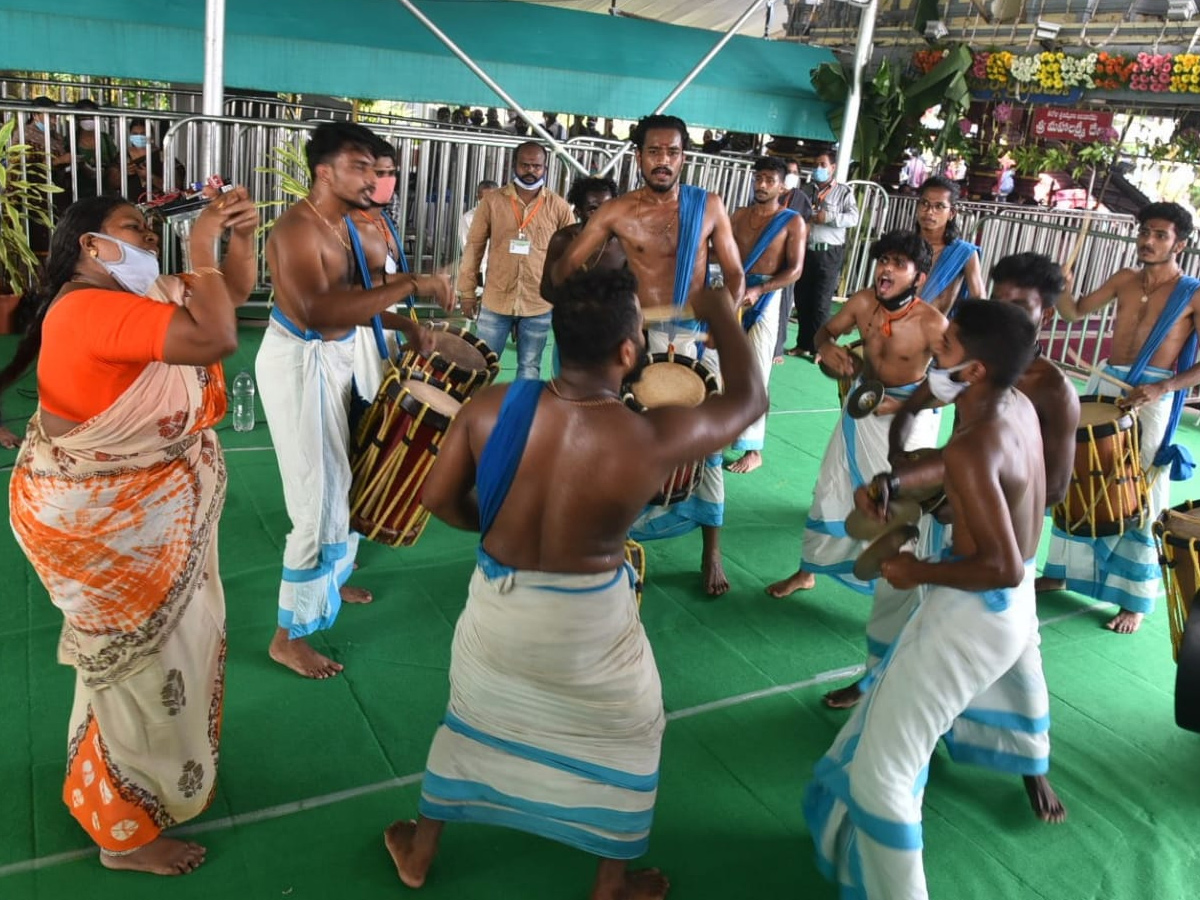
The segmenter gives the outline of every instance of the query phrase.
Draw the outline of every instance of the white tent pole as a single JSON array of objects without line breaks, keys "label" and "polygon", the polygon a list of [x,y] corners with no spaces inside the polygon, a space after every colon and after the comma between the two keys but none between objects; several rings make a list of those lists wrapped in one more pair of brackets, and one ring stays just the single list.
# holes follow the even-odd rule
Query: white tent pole
[{"label": "white tent pole", "polygon": [[[846,182],[852,155],[862,95],[862,75],[871,57],[873,36],[878,7],[878,0],[871,0],[868,4],[861,9],[860,26],[858,32],[850,84],[839,142],[835,177],[837,181]],[[860,177],[869,177],[872,173],[863,172]]]},{"label": "white tent pole", "polygon": [[[712,60],[737,33],[753,14],[761,8],[768,0],[756,0],[752,4],[660,104],[651,114],[657,115],[664,112],[707,66]],[[633,144],[626,140],[597,175],[602,177],[609,173]]]},{"label": "white tent pole", "polygon": [[[202,98],[202,112],[205,117],[219,118],[223,112],[225,17],[225,0],[206,0],[204,55],[204,76]],[[207,176],[218,174],[222,156],[220,142],[220,130],[218,122],[209,121],[202,132],[201,156],[202,172]]]},{"label": "white tent pole", "polygon": [[550,145],[554,152],[582,175],[587,176],[589,173],[586,167],[573,157],[560,142],[552,136],[519,104],[496,82],[465,53],[452,39],[443,32],[409,0],[397,0],[421,23],[530,126],[531,130]]}]

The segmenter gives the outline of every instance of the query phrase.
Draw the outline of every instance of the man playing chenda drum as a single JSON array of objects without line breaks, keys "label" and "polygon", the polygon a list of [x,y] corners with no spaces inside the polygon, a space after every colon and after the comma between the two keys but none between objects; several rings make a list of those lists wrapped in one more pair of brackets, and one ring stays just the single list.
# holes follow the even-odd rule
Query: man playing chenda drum
[{"label": "man playing chenda drum", "polygon": [[[685,123],[674,116],[653,115],[640,120],[632,134],[644,186],[601,205],[555,267],[552,277],[556,285],[595,257],[612,235],[617,236],[636,281],[638,300],[646,318],[650,353],[665,352],[671,345],[679,356],[697,359],[712,372],[719,373],[715,351],[705,349],[705,326],[693,319],[687,305],[690,297],[704,287],[707,270],[706,248],[713,247],[725,285],[734,302],[741,303],[745,279],[727,213],[719,196],[679,182],[689,141]],[[721,558],[719,536],[724,514],[724,489],[720,453],[708,457],[697,491],[685,501],[665,507],[650,507],[630,533],[636,541],[672,537],[701,526],[703,537],[702,574],[706,593],[719,596],[729,589]]]},{"label": "man playing chenda drum", "polygon": [[[1138,213],[1137,251],[1140,268],[1124,268],[1106,281],[1099,289],[1076,301],[1069,286],[1058,302],[1058,313],[1068,321],[1080,319],[1116,300],[1110,357],[1103,368],[1108,375],[1133,386],[1121,403],[1138,411],[1141,461],[1148,488],[1148,512],[1140,527],[1127,527],[1122,535],[1096,536],[1068,533],[1055,522],[1044,578],[1039,580],[1039,590],[1068,589],[1120,606],[1121,610],[1105,627],[1124,634],[1136,632],[1145,614],[1151,612],[1162,589],[1157,553],[1151,535],[1151,524],[1169,504],[1169,481],[1189,478],[1193,467],[1190,453],[1172,443],[1187,389],[1200,383],[1200,365],[1196,365],[1197,313],[1200,308],[1200,280],[1184,274],[1177,261],[1193,229],[1192,217],[1183,207],[1173,203],[1152,203]],[[1122,390],[1094,374],[1084,394],[1119,395]]]},{"label": "man playing chenda drum", "polygon": [[[887,466],[887,436],[893,415],[923,380],[935,347],[946,327],[946,319],[931,305],[916,299],[931,264],[931,248],[916,232],[899,230],[886,233],[870,249],[876,265],[874,286],[857,292],[814,336],[818,353],[828,367],[845,375],[854,374],[854,357],[835,341],[856,327],[863,340],[864,355],[863,378],[879,379],[887,393],[874,412],[857,419],[850,415],[848,400],[826,450],[815,487],[803,537],[801,566],[792,575],[766,587],[768,594],[783,598],[798,590],[814,588],[816,574],[828,574],[858,592],[870,594],[873,586],[853,576],[854,563],[867,543],[847,536],[843,522],[854,506],[854,491]],[[933,410],[922,411],[909,439],[909,449],[934,445],[939,427],[939,415]]]},{"label": "man playing chenda drum", "polygon": [[[353,567],[358,537],[350,532],[348,495],[350,482],[348,410],[352,375],[355,327],[411,294],[435,298],[447,309],[453,297],[446,277],[401,275],[369,291],[353,286],[353,253],[344,216],[353,210],[370,210],[377,183],[375,168],[377,139],[368,129],[349,123],[326,123],[316,128],[305,148],[313,183],[308,196],[285,211],[273,226],[266,248],[276,303],[256,360],[257,379],[283,482],[285,503],[293,527],[286,540],[278,625],[269,650],[271,658],[306,677],[327,678],[340,672],[343,666],[310,647],[304,637],[332,626],[342,602],[370,602],[369,592],[344,585]],[[432,347],[432,333],[406,318],[397,323],[424,351]]]},{"label": "man playing chenda drum", "polygon": [[552,319],[563,372],[547,384],[527,379],[483,390],[463,408],[451,427],[424,487],[423,500],[434,514],[456,527],[481,533],[478,562],[451,649],[449,709],[433,740],[422,785],[419,821],[395,821],[384,834],[401,881],[414,889],[423,885],[447,820],[501,824],[554,839],[600,857],[590,900],[655,900],[666,895],[668,882],[658,870],[626,871],[627,862],[645,853],[655,804],[664,716],[659,675],[637,611],[631,570],[624,562],[624,541],[632,522],[672,470],[705,452],[717,452],[767,407],[764,388],[725,291],[693,294],[695,315],[708,322],[721,354],[726,390],[691,408],[672,406],[635,414],[619,400],[619,387],[642,363],[644,347],[633,279],[626,271],[579,272],[558,287]]}]

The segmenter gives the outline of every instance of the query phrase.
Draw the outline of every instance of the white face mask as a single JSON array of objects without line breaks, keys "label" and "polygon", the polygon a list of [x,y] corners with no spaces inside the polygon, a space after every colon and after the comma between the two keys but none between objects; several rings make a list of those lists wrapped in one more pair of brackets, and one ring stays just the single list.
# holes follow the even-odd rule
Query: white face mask
[{"label": "white face mask", "polygon": [[543,175],[537,180],[531,183],[524,181],[514,170],[513,175],[513,183],[517,188],[528,191],[536,191],[541,189],[545,183],[545,176]]},{"label": "white face mask", "polygon": [[933,395],[940,401],[947,404],[953,403],[962,392],[970,386],[969,382],[956,381],[952,378],[953,374],[960,372],[970,365],[974,360],[969,360],[949,368],[940,368],[931,366],[927,373],[928,384]]},{"label": "white face mask", "polygon": [[94,119],[80,122],[80,129],[86,132],[91,132],[95,130],[95,123]]},{"label": "white face mask", "polygon": [[154,253],[132,245],[119,239],[92,231],[91,236],[109,241],[117,245],[121,252],[120,258],[112,263],[98,257],[96,259],[122,287],[131,293],[143,296],[147,294],[160,272],[158,257]]},{"label": "white face mask", "polygon": [[795,173],[789,173],[785,176],[784,181],[785,187],[790,190],[794,189],[799,186],[800,180],[799,174]]}]

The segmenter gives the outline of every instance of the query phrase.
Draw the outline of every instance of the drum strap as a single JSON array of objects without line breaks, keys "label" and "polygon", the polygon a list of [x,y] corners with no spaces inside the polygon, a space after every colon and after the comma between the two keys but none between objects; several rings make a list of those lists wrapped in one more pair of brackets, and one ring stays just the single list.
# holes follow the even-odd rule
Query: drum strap
[{"label": "drum strap", "polygon": [[[344,219],[362,284],[365,290],[372,290],[374,286],[360,237],[351,217],[347,215]],[[370,320],[377,348],[382,359],[387,361],[390,357],[382,325],[381,316],[377,314]],[[398,232],[390,217],[385,214],[381,216],[386,223],[396,242],[397,251],[399,255],[398,264],[402,272],[406,273],[410,271],[407,259],[403,251]],[[404,298],[410,314],[415,320],[412,295]]]},{"label": "drum strap", "polygon": [[[1200,287],[1200,279],[1185,274],[1178,281],[1128,373],[1128,382],[1138,385],[1148,366],[1153,355],[1189,305],[1192,297]],[[1181,418],[1187,391],[1175,391],[1163,441],[1154,459],[1155,466],[1170,466],[1170,480],[1183,481],[1191,477],[1195,467],[1194,459],[1187,448],[1173,443],[1174,434]],[[1193,328],[1186,341],[1176,362],[1176,372],[1183,372],[1195,364],[1198,344],[1197,333]]]},{"label": "drum strap", "polygon": [[518,379],[509,385],[493,428],[480,455],[476,476],[476,484],[479,505],[481,542],[489,531],[505,500],[510,489],[524,452],[543,388],[543,382],[531,379]]}]

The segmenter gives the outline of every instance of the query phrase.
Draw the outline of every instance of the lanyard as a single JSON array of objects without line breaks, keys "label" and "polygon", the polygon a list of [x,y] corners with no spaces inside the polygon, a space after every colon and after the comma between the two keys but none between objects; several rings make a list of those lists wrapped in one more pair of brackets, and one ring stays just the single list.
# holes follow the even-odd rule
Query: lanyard
[{"label": "lanyard", "polygon": [[545,195],[544,190],[539,196],[538,200],[523,221],[522,220],[516,196],[510,197],[518,230],[518,237],[523,237],[526,228],[536,215],[544,201]]}]

